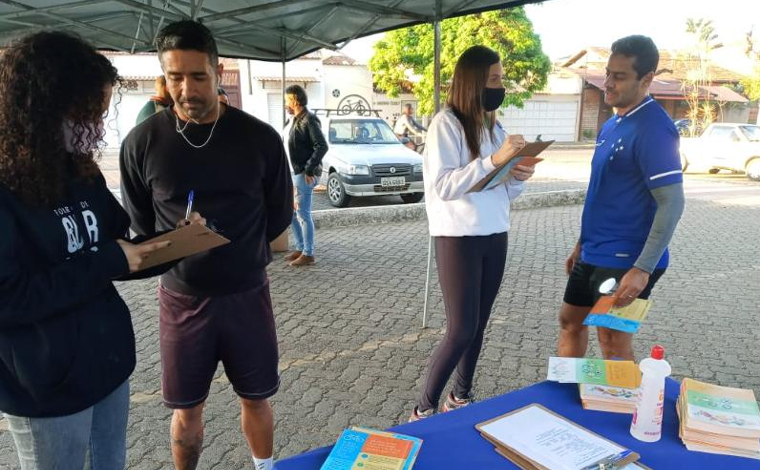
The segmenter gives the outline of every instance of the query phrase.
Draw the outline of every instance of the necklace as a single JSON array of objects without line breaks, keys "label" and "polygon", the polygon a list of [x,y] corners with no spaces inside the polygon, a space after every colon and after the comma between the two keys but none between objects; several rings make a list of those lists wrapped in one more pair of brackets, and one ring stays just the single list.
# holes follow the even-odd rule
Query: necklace
[{"label": "necklace", "polygon": [[217,106],[217,115],[214,122],[208,137],[204,143],[197,145],[191,142],[184,133],[188,126],[191,121],[198,124],[198,122],[190,118],[188,120],[182,128],[180,128],[179,121],[177,114],[175,112],[175,128],[176,132],[180,134],[188,144],[194,148],[199,149],[205,147],[209,143],[214,131],[216,125],[220,116],[220,112],[221,106]]}]

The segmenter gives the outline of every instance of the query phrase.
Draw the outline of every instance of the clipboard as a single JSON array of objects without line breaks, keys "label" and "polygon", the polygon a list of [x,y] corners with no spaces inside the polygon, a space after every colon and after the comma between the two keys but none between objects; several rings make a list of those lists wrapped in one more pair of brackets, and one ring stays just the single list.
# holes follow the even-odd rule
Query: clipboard
[{"label": "clipboard", "polygon": [[532,166],[544,160],[537,156],[556,141],[552,140],[550,141],[539,141],[529,143],[506,162],[496,168],[467,191],[467,193],[477,192],[491,188],[507,181],[509,177],[509,173],[514,166],[519,164],[522,165]]},{"label": "clipboard", "polygon": [[[531,408],[537,408],[542,410],[586,433],[616,446],[625,451],[626,448],[610,440],[591,431],[539,404],[533,403],[483,422],[476,424],[475,427],[485,439],[495,446],[495,451],[511,461],[523,470],[553,470],[544,466],[524,455],[508,444],[489,434],[483,430],[484,427],[496,421]],[[649,468],[638,462],[640,455],[633,451],[630,455],[616,463],[616,468],[621,468],[629,464],[633,463],[640,468]]]},{"label": "clipboard", "polygon": [[191,224],[142,242],[140,245],[149,244],[168,240],[172,242],[170,246],[155,251],[149,254],[140,266],[140,271],[147,269],[172,261],[199,253],[220,246],[230,243],[230,240],[220,235],[201,224]]}]

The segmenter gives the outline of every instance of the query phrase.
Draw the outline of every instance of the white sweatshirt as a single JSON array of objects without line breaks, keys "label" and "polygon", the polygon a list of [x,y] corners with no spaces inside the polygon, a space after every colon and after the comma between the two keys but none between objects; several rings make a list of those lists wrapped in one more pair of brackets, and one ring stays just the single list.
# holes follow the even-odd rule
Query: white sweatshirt
[{"label": "white sweatshirt", "polygon": [[468,190],[495,168],[490,157],[500,148],[507,135],[503,128],[497,123],[494,130],[495,142],[492,142],[487,130],[483,130],[479,158],[471,160],[462,125],[449,108],[435,115],[429,127],[423,159],[423,171],[426,207],[430,236],[482,236],[509,231],[510,225],[510,201],[519,196],[525,184],[513,177],[506,183],[491,189],[467,194]]}]

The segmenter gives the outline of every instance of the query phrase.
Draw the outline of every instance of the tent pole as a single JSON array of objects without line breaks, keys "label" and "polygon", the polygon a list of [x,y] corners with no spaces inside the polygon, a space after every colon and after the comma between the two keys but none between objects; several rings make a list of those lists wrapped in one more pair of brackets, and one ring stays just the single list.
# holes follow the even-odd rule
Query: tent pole
[{"label": "tent pole", "polygon": [[286,41],[285,37],[281,37],[281,51],[282,73],[281,87],[282,99],[282,111],[281,128],[284,128],[286,120],[285,100],[286,80]]},{"label": "tent pole", "polygon": [[[441,0],[436,0],[436,20],[433,25],[434,29],[434,106],[436,115],[440,110],[440,72],[441,66],[440,62],[441,48],[441,17],[442,13],[441,4]],[[432,273],[432,263],[434,255],[433,239],[429,236],[427,263],[427,269],[423,313],[422,328],[427,328],[427,315],[429,303],[430,285]]]}]

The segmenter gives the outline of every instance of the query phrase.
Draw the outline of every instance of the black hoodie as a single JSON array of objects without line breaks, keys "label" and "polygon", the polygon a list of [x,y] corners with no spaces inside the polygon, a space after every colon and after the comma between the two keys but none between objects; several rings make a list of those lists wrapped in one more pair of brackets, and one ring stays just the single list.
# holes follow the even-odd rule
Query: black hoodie
[{"label": "black hoodie", "polygon": [[[227,107],[217,123],[197,124],[180,121],[171,107],[152,116],[132,130],[123,142],[120,157],[122,200],[132,220],[132,228],[137,234],[152,237],[159,231],[173,228],[178,220],[184,218],[187,206],[188,192],[194,192],[194,208],[223,236],[229,239],[231,243],[187,258],[162,277],[161,284],[170,290],[188,295],[204,297],[226,295],[247,291],[262,285],[266,278],[266,267],[272,259],[269,244],[291,224],[293,209],[293,189],[287,159],[281,139],[271,126],[235,108]],[[185,139],[198,145],[209,139],[202,148],[193,148]]]},{"label": "black hoodie", "polygon": [[63,199],[52,208],[32,207],[23,203],[0,184],[0,410],[16,416],[43,417],[68,415],[93,406],[127,380],[135,365],[135,342],[129,311],[112,284],[111,280],[129,272],[126,256],[115,240],[124,236],[130,224],[128,216],[107,188],[102,174],[93,183],[69,181]]}]

